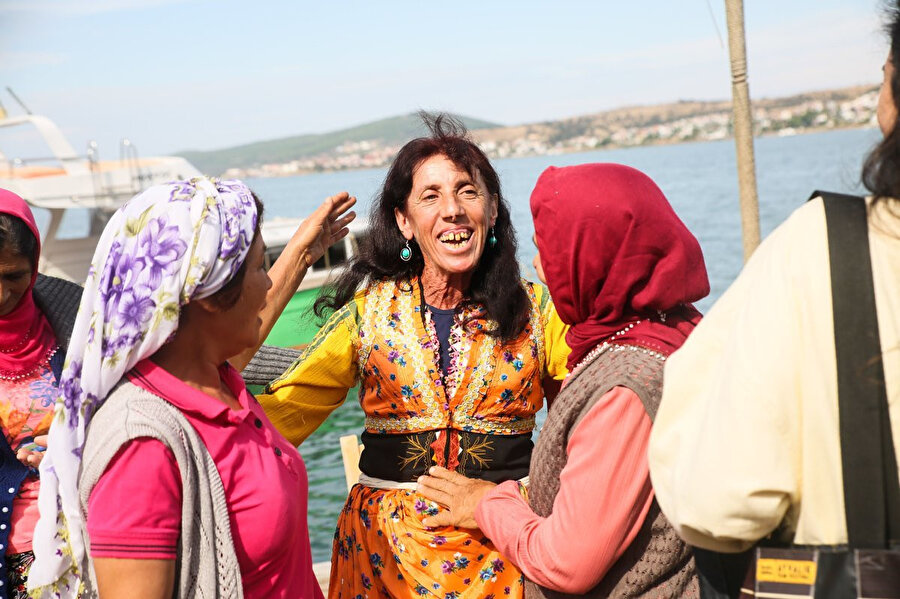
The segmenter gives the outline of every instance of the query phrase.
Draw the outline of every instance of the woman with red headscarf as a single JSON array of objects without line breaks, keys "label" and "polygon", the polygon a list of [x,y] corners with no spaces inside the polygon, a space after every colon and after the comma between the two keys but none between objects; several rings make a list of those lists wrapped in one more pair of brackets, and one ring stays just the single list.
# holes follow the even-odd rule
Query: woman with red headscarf
[{"label": "woman with red headscarf", "polygon": [[646,456],[651,427],[661,395],[663,365],[667,357],[681,345],[701,317],[691,304],[710,291],[700,246],[652,180],[634,168],[613,164],[591,164],[545,170],[530,197],[538,251],[534,266],[547,285],[562,320],[571,327],[565,339],[571,348],[568,378],[552,406],[532,457],[528,489],[512,481],[496,486],[437,468],[419,482],[420,492],[450,508],[424,524],[478,526],[527,577],[526,597],[546,597],[566,594],[605,597],[663,596],[668,597],[700,596],[691,553],[658,510],[651,485]]}]

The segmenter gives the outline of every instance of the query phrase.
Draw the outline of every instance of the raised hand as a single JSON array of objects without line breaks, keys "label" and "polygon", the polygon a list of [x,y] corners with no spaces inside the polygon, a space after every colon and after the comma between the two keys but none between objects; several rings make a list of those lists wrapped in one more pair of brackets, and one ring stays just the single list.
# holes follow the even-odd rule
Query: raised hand
[{"label": "raised hand", "polygon": [[345,192],[341,192],[329,197],[308,217],[302,222],[292,238],[292,242],[296,241],[302,248],[306,248],[302,255],[308,269],[319,259],[323,256],[329,247],[346,236],[349,232],[347,225],[355,219],[356,213],[347,211],[356,203],[356,198]]},{"label": "raised hand", "polygon": [[427,517],[421,522],[428,527],[454,526],[464,528],[478,528],[474,517],[475,509],[484,494],[494,488],[496,484],[486,481],[468,478],[463,475],[437,466],[429,468],[429,475],[420,477],[417,482],[417,493],[448,508],[434,516]]}]

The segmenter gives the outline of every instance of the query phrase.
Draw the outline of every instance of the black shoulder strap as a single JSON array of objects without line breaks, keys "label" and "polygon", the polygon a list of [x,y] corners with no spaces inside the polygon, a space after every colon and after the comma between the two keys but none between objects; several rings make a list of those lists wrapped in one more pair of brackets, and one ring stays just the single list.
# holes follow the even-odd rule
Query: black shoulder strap
[{"label": "black shoulder strap", "polygon": [[840,431],[845,509],[850,548],[884,548],[900,540],[900,484],[890,425],[868,237],[867,207],[863,198],[817,191],[813,195],[824,199],[830,261],[839,403]]}]

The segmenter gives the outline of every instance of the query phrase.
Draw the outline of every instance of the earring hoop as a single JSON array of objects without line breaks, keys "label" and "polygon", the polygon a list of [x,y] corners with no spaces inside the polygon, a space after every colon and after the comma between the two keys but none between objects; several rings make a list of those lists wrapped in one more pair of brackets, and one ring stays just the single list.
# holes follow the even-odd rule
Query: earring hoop
[{"label": "earring hoop", "polygon": [[409,240],[407,240],[405,246],[401,248],[400,253],[400,257],[402,261],[406,262],[410,261],[412,255],[412,251],[409,244]]},{"label": "earring hoop", "polygon": [[490,248],[495,248],[498,243],[498,241],[494,233],[494,227],[492,226],[490,230],[490,235],[488,239],[488,244]]}]

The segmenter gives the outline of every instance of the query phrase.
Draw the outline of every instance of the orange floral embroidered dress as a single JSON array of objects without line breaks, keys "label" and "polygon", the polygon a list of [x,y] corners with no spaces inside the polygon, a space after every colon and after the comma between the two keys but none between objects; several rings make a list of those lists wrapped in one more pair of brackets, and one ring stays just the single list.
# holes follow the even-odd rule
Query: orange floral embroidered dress
[{"label": "orange floral embroidered dress", "polygon": [[531,435],[544,395],[542,381],[547,377],[562,381],[568,349],[564,340],[566,328],[556,314],[545,287],[523,282],[532,304],[529,323],[517,339],[505,345],[484,332],[491,325],[477,306],[456,310],[450,336],[451,366],[445,374],[439,365],[437,336],[417,280],[406,282],[385,281],[368,287],[329,319],[295,364],[259,398],[275,426],[290,440],[298,445],[343,401],[349,389],[360,382],[359,401],[366,415],[360,483],[354,486],[341,513],[334,542],[329,597],[345,599],[376,597],[498,598],[523,596],[522,576],[477,529],[425,528],[420,520],[442,508],[415,493],[415,480],[432,465],[441,465],[469,476],[499,482],[526,476],[532,447]]}]

